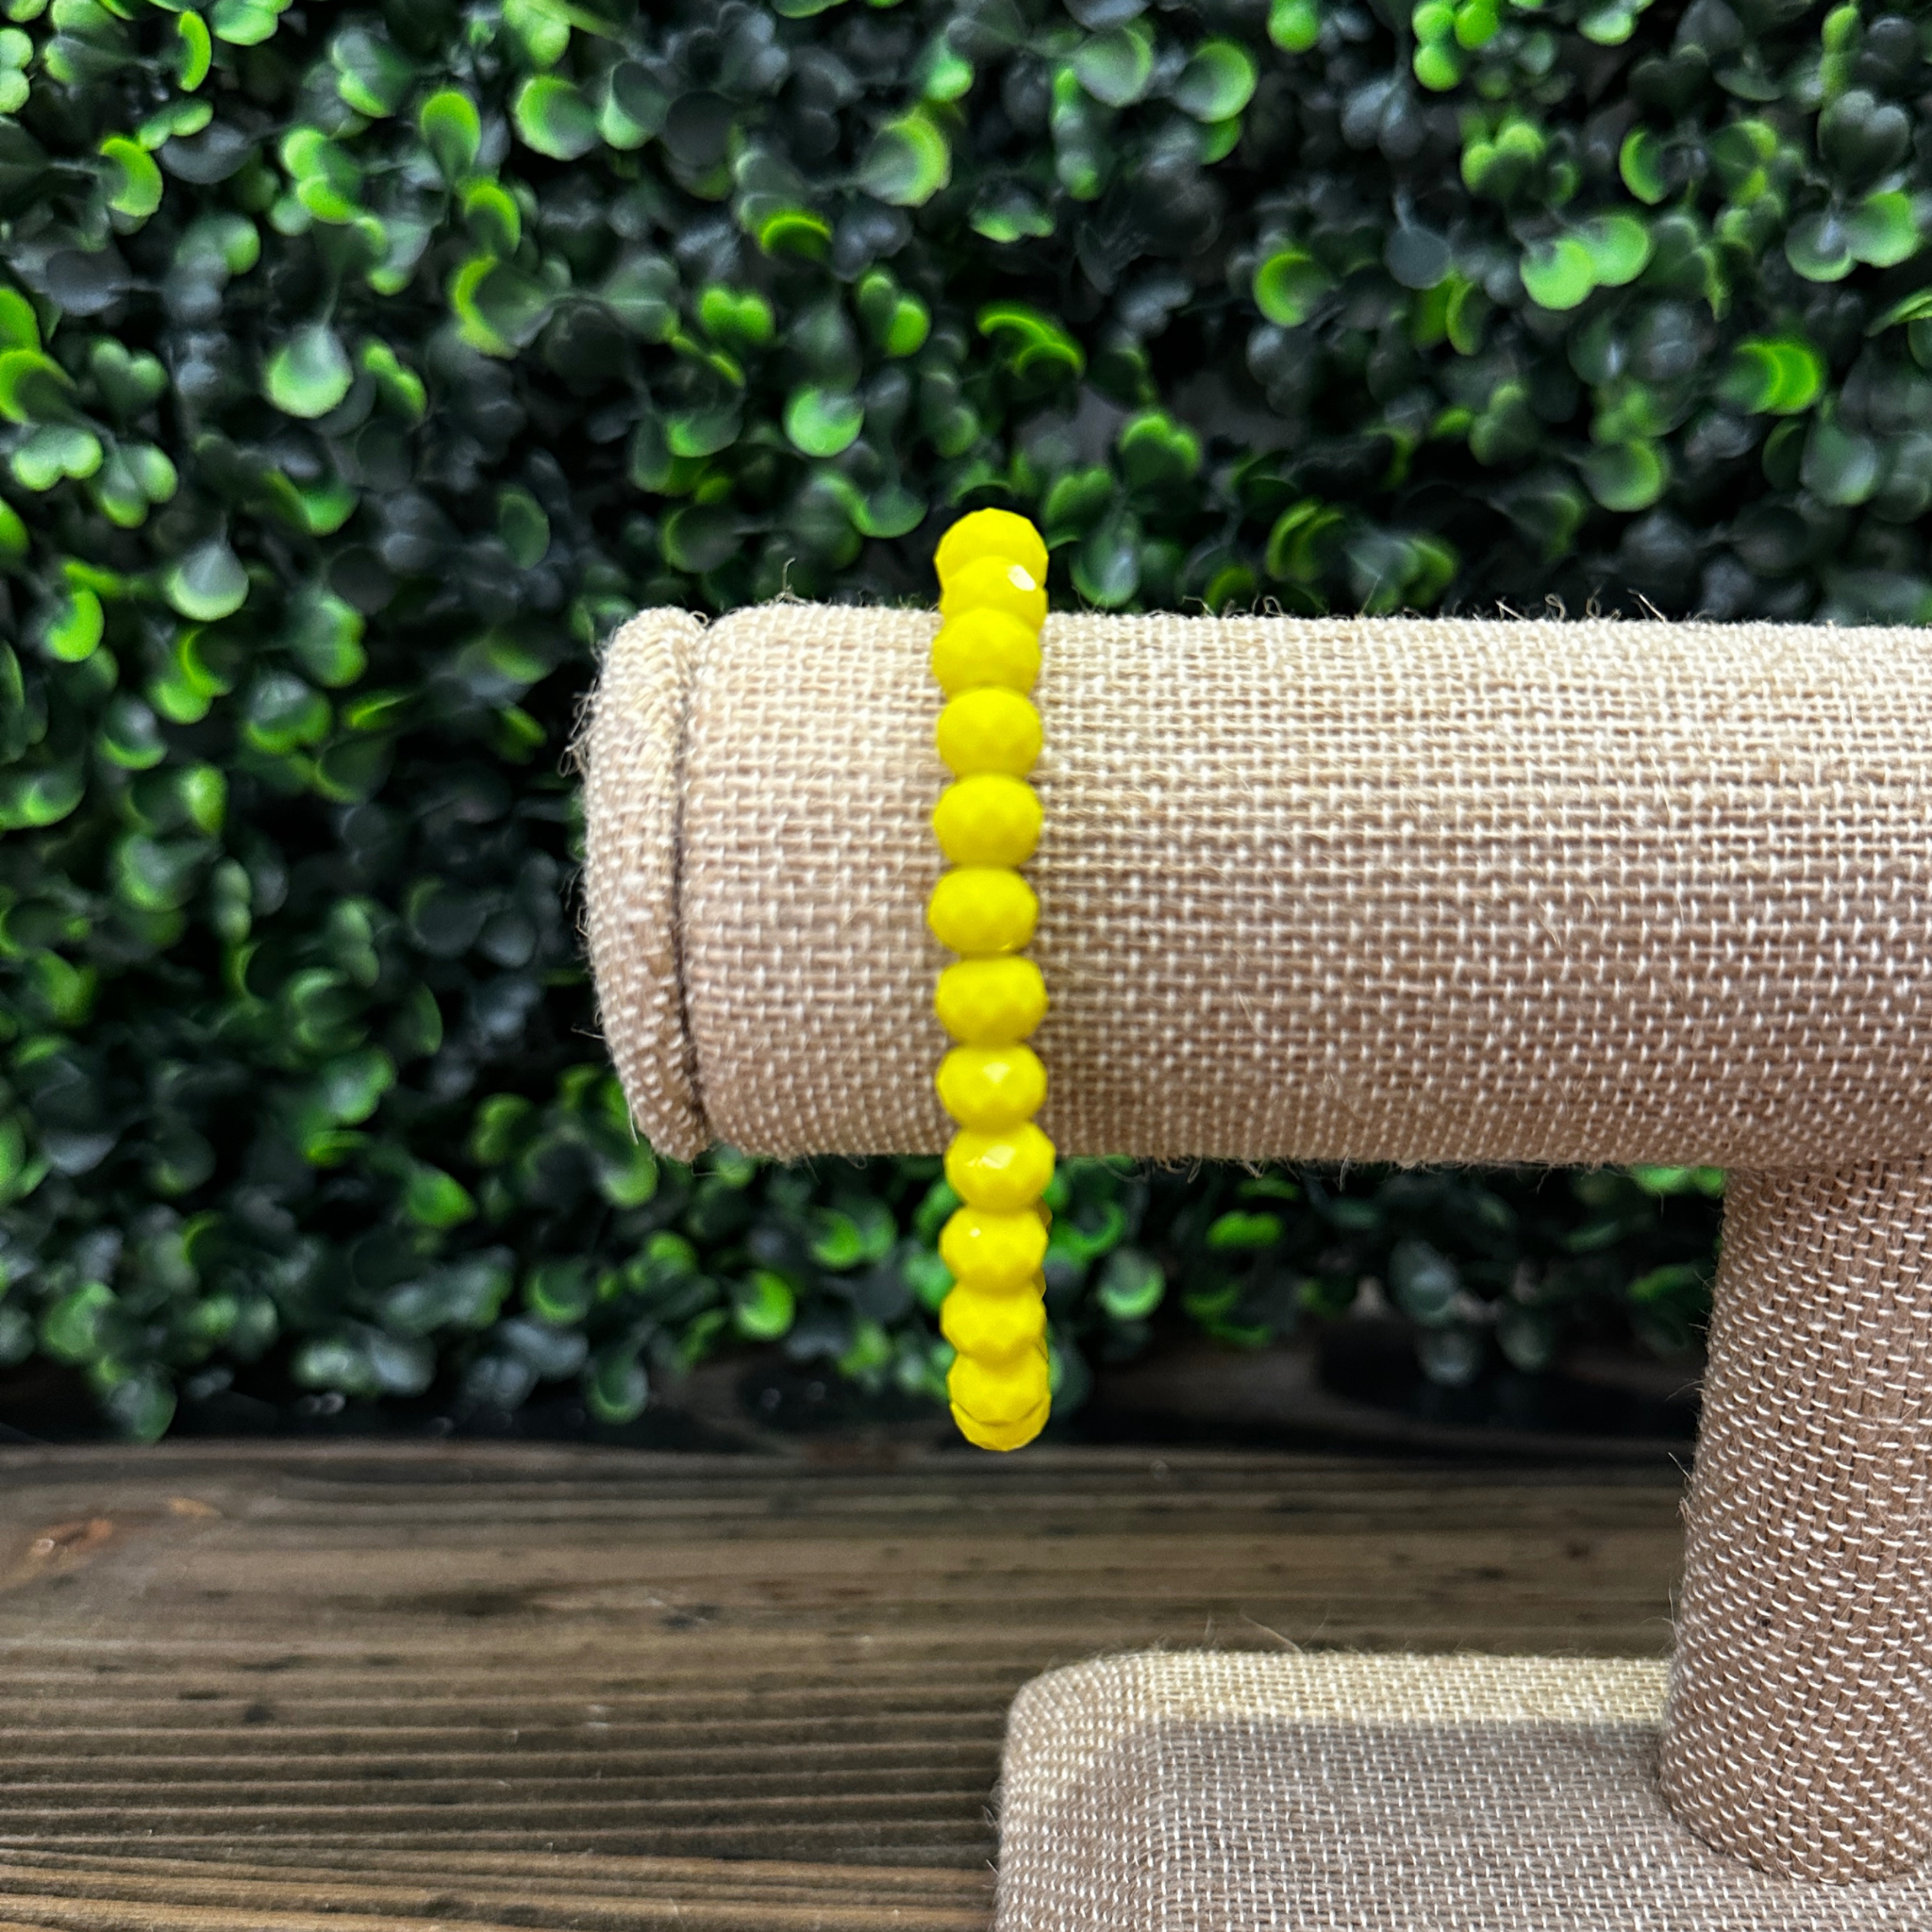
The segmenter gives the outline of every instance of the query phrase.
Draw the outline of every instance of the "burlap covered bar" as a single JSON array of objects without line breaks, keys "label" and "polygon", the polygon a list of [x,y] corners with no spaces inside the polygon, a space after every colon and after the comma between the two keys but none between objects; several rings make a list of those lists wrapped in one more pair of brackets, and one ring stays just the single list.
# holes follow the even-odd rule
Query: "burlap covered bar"
[{"label": "burlap covered bar", "polygon": [[[1932,642],[1925,632],[1591,623],[1054,617],[1045,635],[1039,958],[1055,1003],[1037,1041],[1053,1083],[1041,1122],[1064,1152],[1188,1158],[1567,1163],[1709,1162],[1735,1170],[1690,1527],[1684,1632],[1663,1763],[1671,1802],[1708,1840],[1770,1870],[1840,1880],[1907,1870],[1932,1845],[1932,1636],[1925,1617],[1932,1285],[1924,1274],[1932,1146]],[[922,923],[939,861],[926,819],[945,777],[932,748],[931,614],[774,604],[705,626],[678,612],[645,612],[613,641],[587,735],[590,936],[607,1034],[640,1124],[663,1152],[688,1158],[714,1139],[770,1156],[939,1152],[947,1131],[930,1079],[945,1043],[929,1008],[943,954]]]},{"label": "burlap covered bar", "polygon": [[[1932,1153],[1932,646],[1923,632],[1597,624],[1056,617],[1047,625],[1037,950],[1055,1003],[1038,1041],[1053,1084],[1042,1124],[1065,1151],[1153,1157],[1588,1163],[1643,1159],[1805,1168]],[[945,776],[929,741],[939,700],[924,668],[933,615],[774,604],[701,628],[680,613],[645,613],[613,642],[589,738],[591,931],[607,1030],[644,1132],[665,1152],[687,1156],[712,1138],[772,1156],[940,1151],[947,1130],[930,1078],[945,1042],[929,1008],[943,952],[924,930],[924,903],[941,864],[926,821]]]}]

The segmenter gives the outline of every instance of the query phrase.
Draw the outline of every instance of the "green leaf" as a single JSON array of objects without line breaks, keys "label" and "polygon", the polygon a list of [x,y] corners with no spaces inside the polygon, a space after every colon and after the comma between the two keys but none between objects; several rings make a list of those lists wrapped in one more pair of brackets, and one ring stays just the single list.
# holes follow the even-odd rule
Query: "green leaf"
[{"label": "green leaf", "polygon": [[1274,1213],[1236,1210],[1219,1216],[1208,1227],[1205,1244],[1210,1252],[1244,1253],[1270,1247],[1280,1240],[1284,1231],[1282,1220]]},{"label": "green leaf", "polygon": [[784,421],[787,435],[795,447],[808,457],[824,458],[840,455],[856,441],[864,423],[864,408],[855,396],[808,386],[794,391],[786,404]]},{"label": "green leaf", "polygon": [[291,608],[291,621],[282,639],[310,679],[326,688],[337,689],[355,683],[368,665],[361,641],[367,628],[363,616],[345,602],[325,590],[310,587],[298,595]]},{"label": "green leaf", "polygon": [[163,591],[169,604],[180,614],[197,623],[211,623],[229,616],[242,608],[248,595],[248,577],[240,560],[225,541],[214,539],[190,552],[163,575]]},{"label": "green leaf", "polygon": [[1821,416],[1812,423],[1803,455],[1801,476],[1805,488],[1827,504],[1849,508],[1869,501],[1877,491],[1883,476],[1883,453],[1874,439],[1844,428],[1829,416]]},{"label": "green leaf", "polygon": [[665,559],[675,569],[697,575],[712,570],[737,552],[742,528],[738,516],[724,505],[691,505],[674,511],[666,520],[659,539]]},{"label": "green leaf", "polygon": [[949,183],[951,176],[951,153],[943,135],[926,115],[916,112],[885,124],[876,134],[859,172],[859,184],[878,199],[896,207],[921,207]]},{"label": "green leaf", "polygon": [[1174,102],[1186,113],[1202,123],[1222,123],[1241,113],[1252,98],[1259,76],[1257,63],[1246,48],[1230,40],[1211,39],[1201,43],[1185,65],[1174,87]]},{"label": "green leaf", "polygon": [[1106,517],[1085,537],[1075,551],[1071,574],[1076,592],[1097,609],[1118,609],[1131,601],[1140,589],[1140,520],[1117,508]]},{"label": "green leaf", "polygon": [[337,72],[337,91],[341,100],[358,113],[376,120],[394,114],[415,83],[415,70],[384,35],[366,24],[355,23],[341,29],[330,45],[329,58]]},{"label": "green leaf", "polygon": [[900,483],[886,485],[868,495],[853,512],[854,525],[866,537],[890,541],[910,535],[924,522],[929,508],[926,500]]},{"label": "green leaf", "polygon": [[179,43],[175,51],[175,80],[180,88],[191,92],[199,88],[210,70],[212,59],[212,42],[208,26],[199,14],[192,10],[182,10],[175,17],[175,33]]},{"label": "green leaf", "polygon": [[1307,252],[1296,247],[1283,247],[1267,256],[1255,272],[1252,293],[1258,308],[1269,321],[1282,327],[1295,327],[1307,321],[1316,304],[1335,287],[1333,278]]},{"label": "green leaf", "polygon": [[764,216],[757,225],[756,237],[761,252],[772,257],[789,256],[807,260],[823,261],[829,254],[833,238],[832,225],[814,210],[801,208],[784,208]]},{"label": "green leaf", "polygon": [[1198,436],[1161,410],[1146,410],[1129,419],[1122,427],[1118,441],[1123,474],[1131,488],[1144,490],[1174,489],[1192,480],[1198,475],[1204,455]]},{"label": "green leaf", "polygon": [[1156,1259],[1135,1248],[1124,1246],[1115,1249],[1105,1263],[1096,1291],[1096,1300],[1108,1318],[1122,1322],[1139,1322],[1150,1318],[1164,1299],[1167,1284],[1165,1272]]},{"label": "green leaf", "polygon": [[1269,39],[1278,49],[1291,54],[1306,54],[1317,45],[1321,31],[1321,17],[1315,0],[1272,0],[1266,27]]},{"label": "green leaf", "polygon": [[1869,195],[1853,209],[1844,225],[1850,254],[1858,261],[1879,268],[1890,268],[1909,258],[1919,249],[1921,239],[1910,195],[1895,191]]},{"label": "green leaf", "polygon": [[597,1421],[608,1425],[619,1425],[632,1421],[645,1410],[649,1398],[649,1378],[639,1357],[638,1344],[634,1341],[599,1350],[592,1356],[585,1375],[584,1391],[586,1407]]},{"label": "green leaf", "polygon": [[518,569],[533,570],[541,562],[551,544],[551,529],[548,518],[535,498],[527,491],[508,488],[498,495],[497,530]]},{"label": "green leaf", "polygon": [[1525,290],[1538,307],[1557,312],[1580,307],[1598,284],[1595,255],[1581,236],[1565,236],[1533,246],[1521,264],[1521,274]]},{"label": "green leaf", "polygon": [[1792,269],[1809,281],[1826,283],[1842,279],[1851,273],[1855,263],[1850,225],[1835,211],[1828,209],[1804,218],[1794,224],[1786,235],[1785,255]]},{"label": "green leaf", "polygon": [[67,419],[72,413],[72,380],[56,361],[37,349],[14,348],[0,353],[0,412],[16,424],[43,423]]},{"label": "green leaf", "polygon": [[445,181],[455,186],[473,170],[481,144],[481,121],[476,108],[468,95],[454,89],[443,89],[429,96],[419,111],[418,126]]},{"label": "green leaf", "polygon": [[78,1367],[92,1361],[103,1347],[102,1330],[119,1306],[111,1290],[100,1281],[89,1281],[54,1301],[41,1317],[40,1344],[53,1360]]},{"label": "green leaf", "polygon": [[92,656],[100,643],[105,632],[105,614],[99,599],[90,589],[75,589],[65,605],[57,610],[42,633],[48,653],[62,662],[78,663]]},{"label": "green leaf", "polygon": [[[1606,287],[1622,287],[1636,279],[1652,259],[1653,244],[1649,231],[1640,218],[1624,213],[1611,213],[1585,222],[1576,234],[1588,253],[1595,284]],[[1543,307],[1560,307],[1565,305],[1544,303]]]},{"label": "green leaf", "polygon": [[698,319],[708,334],[727,346],[741,351],[762,348],[774,340],[776,325],[771,303],[756,291],[740,291],[716,283],[703,291],[698,301]]},{"label": "green leaf", "polygon": [[452,279],[448,295],[463,340],[483,354],[508,358],[535,338],[551,312],[553,298],[547,287],[491,256],[478,256],[463,265]]},{"label": "green leaf", "polygon": [[325,325],[318,323],[299,327],[271,358],[264,372],[264,391],[270,401],[288,415],[303,419],[319,419],[341,404],[354,379],[353,367],[339,337]]},{"label": "green leaf", "polygon": [[598,118],[594,105],[572,83],[555,75],[541,74],[526,80],[517,93],[511,115],[523,143],[542,155],[559,160],[574,160],[591,152],[599,143]]},{"label": "green leaf", "polygon": [[108,203],[111,208],[136,224],[151,217],[160,206],[164,187],[159,170],[150,155],[137,142],[123,137],[109,137],[101,143],[100,152],[108,166]]},{"label": "green leaf", "polygon": [[38,349],[42,344],[37,316],[30,302],[17,290],[0,284],[0,348],[8,349],[20,348]]},{"label": "green leaf", "polygon": [[25,488],[38,492],[52,489],[64,477],[84,481],[100,470],[104,455],[102,443],[92,432],[71,425],[42,425],[14,454],[10,463],[15,476]]},{"label": "green leaf", "polygon": [[1007,246],[1027,239],[1041,239],[1054,234],[1057,225],[1053,215],[1037,195],[1016,181],[989,182],[974,198],[968,223],[975,232],[995,242]]},{"label": "green leaf", "polygon": [[1654,206],[1663,201],[1670,191],[1663,173],[1665,155],[1663,142],[1653,130],[1640,125],[1625,136],[1619,152],[1619,171],[1624,185],[1635,197],[1647,205]]},{"label": "green leaf", "polygon": [[1809,343],[1796,337],[1756,337],[1739,342],[1719,390],[1724,399],[1750,412],[1787,415],[1808,409],[1822,392],[1827,369],[1823,358]]},{"label": "green leaf", "polygon": [[1078,343],[1058,324],[1039,310],[1019,303],[997,303],[981,308],[975,321],[980,333],[992,339],[1002,350],[1008,364],[1016,375],[1051,381],[1076,378],[1085,372],[1086,358]]},{"label": "green leaf", "polygon": [[280,16],[291,0],[217,0],[208,19],[214,37],[229,44],[247,47],[258,45],[273,38],[278,27]]},{"label": "green leaf", "polygon": [[1641,441],[1612,444],[1593,451],[1581,463],[1584,479],[1592,496],[1607,509],[1628,513],[1649,508],[1658,500],[1669,482],[1669,469],[1663,454],[1653,444]]},{"label": "green leaf", "polygon": [[1085,41],[1074,55],[1074,69],[1082,86],[1098,100],[1112,108],[1124,108],[1141,99],[1147,91],[1154,70],[1154,37],[1148,25],[1137,20]]},{"label": "green leaf", "polygon": [[405,1187],[401,1206],[408,1218],[422,1226],[433,1229],[452,1228],[473,1218],[477,1210],[473,1197],[452,1175],[431,1165],[417,1163],[410,1172]]},{"label": "green leaf", "polygon": [[66,818],[76,808],[85,793],[83,768],[76,762],[29,771],[12,770],[0,773],[0,829],[42,829]]},{"label": "green leaf", "polygon": [[795,1292],[784,1276],[760,1269],[743,1280],[732,1284],[733,1323],[741,1336],[753,1341],[776,1341],[791,1331],[795,1312]]}]

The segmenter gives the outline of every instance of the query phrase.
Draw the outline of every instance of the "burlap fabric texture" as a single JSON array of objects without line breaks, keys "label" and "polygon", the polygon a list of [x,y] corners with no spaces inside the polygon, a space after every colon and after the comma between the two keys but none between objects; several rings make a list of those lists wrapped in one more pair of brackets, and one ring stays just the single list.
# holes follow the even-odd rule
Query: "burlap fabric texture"
[{"label": "burlap fabric texture", "polygon": [[1665,1690],[1662,1664],[1544,1659],[1370,1657],[1184,1653],[1133,1656],[1052,1673],[1024,1689],[1009,1718],[999,1801],[1001,1846],[995,1932],[1925,1932],[1932,1927],[1932,1880],[1920,1874],[1865,1886],[1822,1886],[1764,1874],[1709,1849],[1664,1809],[1654,1771]]},{"label": "burlap fabric texture", "polygon": [[[1053,617],[1045,634],[1039,957],[1055,1004],[1037,1039],[1052,1083],[1041,1122],[1064,1152],[1198,1158],[1565,1163],[1708,1162],[1733,1169],[1706,1424],[1690,1507],[1684,1624],[1663,1772],[1671,1803],[1709,1841],[1774,1872],[1848,1881],[1907,1869],[1932,1845],[1925,1504],[1928,1455],[1932,1091],[1932,640],[1925,632],[1610,624]],[[929,1007],[943,955],[922,920],[940,861],[926,819],[946,776],[932,749],[931,614],[774,604],[705,627],[679,612],[644,612],[613,641],[586,737],[590,938],[606,1032],[640,1125],[664,1153],[690,1158],[713,1140],[774,1156],[939,1151],[948,1131],[930,1077],[946,1043]]]}]

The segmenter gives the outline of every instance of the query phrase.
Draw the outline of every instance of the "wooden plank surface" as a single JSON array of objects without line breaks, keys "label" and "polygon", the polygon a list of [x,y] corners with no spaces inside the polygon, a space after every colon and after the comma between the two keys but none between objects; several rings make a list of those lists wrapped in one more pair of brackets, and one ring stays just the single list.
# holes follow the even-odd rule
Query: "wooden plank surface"
[{"label": "wooden plank surface", "polygon": [[1677,1478],[1672,1469],[1485,1471],[1287,1455],[1044,1449],[1013,1458],[830,1448],[800,1458],[651,1455],[568,1447],[180,1445],[147,1451],[0,1450],[0,1926],[90,1932],[390,1932],[401,1926],[703,1927],[705,1932],[981,1932],[990,1919],[992,1788],[1006,1705],[1029,1675],[1096,1654],[1147,1646],[1316,1647],[1646,1656],[1663,1653],[1678,1555]]}]

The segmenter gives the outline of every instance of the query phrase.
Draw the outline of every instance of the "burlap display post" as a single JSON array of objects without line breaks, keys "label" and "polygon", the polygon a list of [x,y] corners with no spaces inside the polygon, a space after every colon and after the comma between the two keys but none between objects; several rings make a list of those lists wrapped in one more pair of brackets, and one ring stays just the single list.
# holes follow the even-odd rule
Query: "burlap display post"
[{"label": "burlap display post", "polygon": [[1688,1511],[1688,1550],[1670,1716],[1661,1757],[1662,1786],[1676,1813],[1710,1842],[1772,1872],[1829,1881],[1878,1878],[1917,1867],[1932,1837],[1932,1570],[1926,1525],[1932,1461],[1932,1167],[1914,1161],[1809,1174],[1740,1173],[1730,1178],[1705,1408]]},{"label": "burlap display post", "polygon": [[[1657,625],[1072,617],[1047,625],[1037,944],[1055,1005],[1037,1041],[1052,1083],[1041,1124],[1063,1151],[1152,1158],[1492,1163],[1713,1162],[1734,1170],[1664,1778],[1671,1804],[1707,1841],[1769,1872],[1845,1880],[1906,1869],[1932,1843],[1925,1743],[1927,1300],[1920,1277],[1932,1134],[1932,639],[1923,632]],[[944,1043],[928,1004],[942,956],[921,917],[940,862],[925,820],[945,776],[931,748],[930,615],[775,604],[702,628],[681,613],[645,612],[614,641],[587,734],[590,937],[607,1034],[640,1124],[663,1153],[689,1158],[714,1140],[769,1156],[938,1152],[947,1128],[929,1080]]]}]

